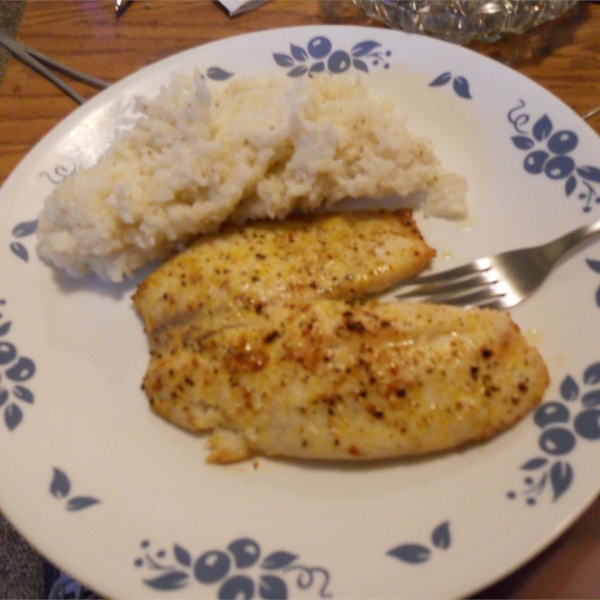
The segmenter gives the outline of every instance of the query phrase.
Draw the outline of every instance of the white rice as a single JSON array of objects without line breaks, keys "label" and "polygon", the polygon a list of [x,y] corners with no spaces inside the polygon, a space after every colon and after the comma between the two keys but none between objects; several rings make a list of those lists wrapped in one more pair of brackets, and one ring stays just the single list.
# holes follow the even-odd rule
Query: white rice
[{"label": "white rice", "polygon": [[361,79],[325,75],[312,79],[292,80],[281,75],[238,78],[209,88],[206,80],[197,74],[174,76],[170,85],[163,88],[155,99],[138,99],[137,108],[141,114],[131,131],[125,132],[93,167],[79,171],[57,186],[45,202],[38,224],[38,253],[43,260],[76,276],[92,271],[105,280],[119,281],[150,261],[166,257],[198,235],[218,229],[226,219],[241,221],[251,218],[284,218],[296,209],[306,211],[330,205],[345,198],[369,197],[377,200],[392,195],[407,196],[416,192],[426,192],[426,212],[432,216],[457,217],[466,216],[466,182],[456,175],[444,172],[428,141],[411,135],[391,100],[371,96]]}]

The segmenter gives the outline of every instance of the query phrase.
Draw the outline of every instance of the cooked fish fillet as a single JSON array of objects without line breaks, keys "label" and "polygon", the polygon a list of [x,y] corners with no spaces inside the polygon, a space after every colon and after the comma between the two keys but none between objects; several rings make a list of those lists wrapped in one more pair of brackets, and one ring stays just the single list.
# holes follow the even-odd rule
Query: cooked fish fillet
[{"label": "cooked fish fillet", "polygon": [[541,400],[549,379],[541,355],[528,344],[507,313],[424,304],[369,302],[355,306],[340,300],[319,299],[309,303],[284,302],[250,324],[238,324],[207,334],[202,313],[174,326],[151,347],[151,362],[143,385],[154,410],[166,419],[192,431],[212,430],[209,461],[221,463],[241,460],[256,454],[321,459],[376,459],[407,456],[453,448],[492,437],[515,423]]},{"label": "cooked fish fillet", "polygon": [[258,454],[324,459],[378,459],[434,452],[489,438],[515,423],[541,399],[548,382],[547,370],[539,353],[529,345],[509,316],[495,311],[369,301],[362,300],[423,269],[435,252],[423,240],[409,211],[394,213],[353,213],[314,216],[277,223],[255,223],[242,228],[228,227],[222,234],[206,238],[164,264],[140,286],[133,299],[148,334],[151,361],[142,384],[154,411],[169,421],[192,431],[211,431],[209,461],[221,463],[236,461]]},{"label": "cooked fish fillet", "polygon": [[198,311],[205,315],[204,326],[212,330],[221,326],[249,318],[249,314],[258,313],[287,298],[308,299],[320,297],[352,299],[365,297],[387,289],[394,283],[416,275],[430,262],[435,252],[423,239],[409,209],[403,209],[393,212],[372,212],[362,211],[293,218],[282,222],[264,221],[251,223],[245,226],[226,226],[221,233],[205,237],[163,265],[140,285],[133,298],[136,309],[142,317],[147,332],[151,333]]}]

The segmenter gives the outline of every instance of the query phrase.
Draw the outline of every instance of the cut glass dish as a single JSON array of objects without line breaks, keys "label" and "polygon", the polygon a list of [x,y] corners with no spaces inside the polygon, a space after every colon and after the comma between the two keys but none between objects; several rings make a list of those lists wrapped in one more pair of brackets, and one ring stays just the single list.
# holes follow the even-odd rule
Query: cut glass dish
[{"label": "cut glass dish", "polygon": [[383,22],[390,27],[413,33],[421,33],[459,44],[465,44],[477,40],[493,42],[508,34],[525,32],[536,26],[560,16],[576,4],[577,0],[354,0],[355,4],[362,8],[369,17]]}]

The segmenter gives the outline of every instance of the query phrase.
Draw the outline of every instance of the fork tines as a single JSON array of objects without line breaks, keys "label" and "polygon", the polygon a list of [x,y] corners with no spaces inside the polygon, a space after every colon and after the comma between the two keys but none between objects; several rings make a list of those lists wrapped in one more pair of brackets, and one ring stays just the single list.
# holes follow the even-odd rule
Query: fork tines
[{"label": "fork tines", "polygon": [[403,291],[394,293],[394,298],[402,300],[414,300],[463,306],[492,306],[506,293],[503,289],[498,274],[492,267],[489,261],[484,258],[473,263],[445,271],[405,281],[399,284],[398,288]]}]

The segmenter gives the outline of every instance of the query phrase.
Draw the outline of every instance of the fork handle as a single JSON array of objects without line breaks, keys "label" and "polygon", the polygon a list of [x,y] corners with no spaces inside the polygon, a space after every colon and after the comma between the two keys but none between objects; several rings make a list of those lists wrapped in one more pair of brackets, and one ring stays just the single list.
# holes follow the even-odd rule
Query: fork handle
[{"label": "fork handle", "polygon": [[548,258],[553,262],[557,260],[564,254],[592,235],[600,232],[600,219],[598,221],[585,225],[574,230],[543,246],[542,247]]}]

